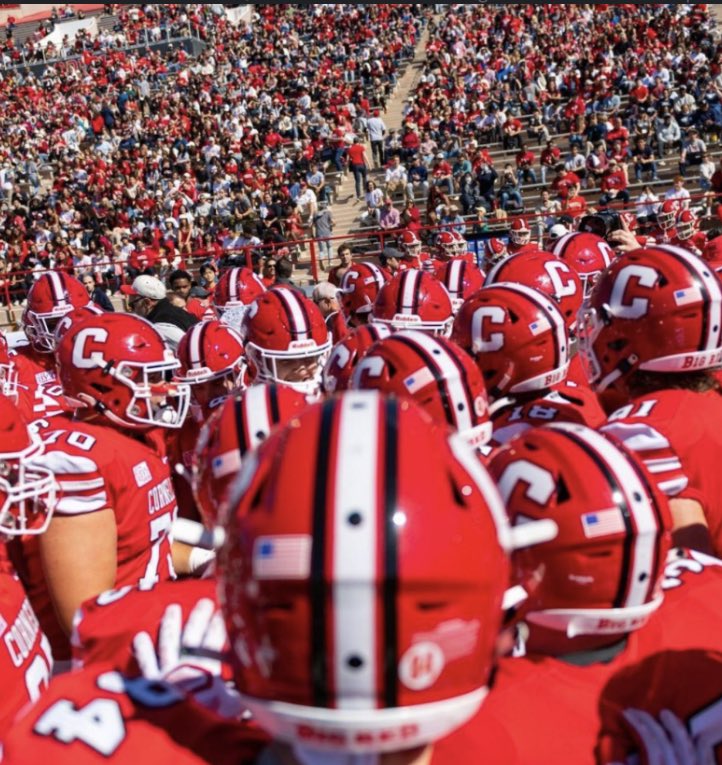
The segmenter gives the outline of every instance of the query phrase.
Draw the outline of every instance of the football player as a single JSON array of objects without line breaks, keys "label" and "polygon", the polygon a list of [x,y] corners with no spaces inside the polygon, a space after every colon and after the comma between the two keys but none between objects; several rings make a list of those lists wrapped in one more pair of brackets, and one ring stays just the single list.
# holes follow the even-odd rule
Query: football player
[{"label": "football player", "polygon": [[594,427],[604,422],[604,414],[591,391],[565,384],[569,368],[570,340],[566,322],[553,298],[522,284],[499,283],[479,291],[463,305],[454,323],[452,339],[471,355],[483,375],[491,404],[494,428],[493,443],[499,446],[524,430],[551,422],[576,422]]},{"label": "football player", "polygon": [[30,345],[18,348],[14,357],[15,369],[17,375],[21,409],[30,421],[43,420],[68,412],[72,412],[72,406],[64,399],[62,388],[57,377],[54,354],[56,347],[55,331],[60,320],[75,309],[90,305],[90,299],[83,285],[75,278],[63,272],[49,272],[42,275],[33,285],[28,295],[21,322]]},{"label": "football player", "polygon": [[43,446],[39,438],[29,430],[27,420],[8,397],[0,396],[0,635],[2,642],[0,649],[0,675],[3,679],[3,692],[0,696],[0,741],[9,728],[16,714],[31,701],[36,701],[49,683],[53,668],[51,649],[11,561],[13,541],[23,536],[43,534],[50,522],[55,503],[56,485],[52,473],[32,462],[42,454]]},{"label": "football player", "polygon": [[[179,365],[153,326],[143,319],[125,314],[104,314],[73,323],[57,347],[58,373],[65,394],[77,409],[75,418],[55,417],[50,430],[44,433],[45,451],[40,463],[56,474],[60,490],[53,521],[35,545],[24,545],[27,585],[30,596],[58,660],[67,660],[70,654],[68,640],[75,612],[81,603],[109,589],[130,585],[148,589],[158,581],[175,577],[170,531],[178,511],[164,447],[158,428],[181,428],[190,403],[190,389],[184,384],[169,382]],[[185,560],[176,561],[181,573],[190,573]]]},{"label": "football player", "polygon": [[[607,411],[611,413],[609,431],[638,450],[671,497],[678,544],[722,554],[722,478],[716,460],[722,446],[722,400],[715,371],[722,363],[722,284],[705,261],[680,248],[667,246],[637,250],[624,256],[603,273],[583,313],[580,348],[589,380]],[[686,481],[674,480],[680,462]]]}]

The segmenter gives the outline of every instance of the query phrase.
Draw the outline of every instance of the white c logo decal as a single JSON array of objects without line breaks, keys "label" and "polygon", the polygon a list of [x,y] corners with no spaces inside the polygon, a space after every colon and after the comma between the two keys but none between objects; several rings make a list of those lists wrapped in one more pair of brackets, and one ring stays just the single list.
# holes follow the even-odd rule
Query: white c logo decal
[{"label": "white c logo decal", "polygon": [[624,299],[628,284],[633,278],[637,278],[639,286],[650,289],[657,283],[658,275],[657,271],[651,267],[635,265],[630,265],[623,268],[619,273],[615,281],[610,298],[610,308],[614,317],[626,319],[637,319],[642,317],[647,313],[649,306],[649,299],[643,298],[635,298],[629,303],[625,303]]},{"label": "white c logo decal", "polygon": [[80,331],[75,340],[72,357],[73,363],[78,369],[91,369],[105,366],[106,362],[102,352],[97,350],[86,354],[86,346],[88,339],[100,344],[106,343],[108,337],[108,333],[105,329],[97,328],[87,328]]},{"label": "white c logo decal", "polygon": [[503,325],[505,320],[505,312],[501,307],[495,306],[483,306],[474,313],[472,321],[472,351],[475,353],[483,353],[494,352],[502,349],[504,344],[504,337],[503,333],[491,333],[486,340],[484,334],[484,327],[485,319],[488,319],[490,324]]}]

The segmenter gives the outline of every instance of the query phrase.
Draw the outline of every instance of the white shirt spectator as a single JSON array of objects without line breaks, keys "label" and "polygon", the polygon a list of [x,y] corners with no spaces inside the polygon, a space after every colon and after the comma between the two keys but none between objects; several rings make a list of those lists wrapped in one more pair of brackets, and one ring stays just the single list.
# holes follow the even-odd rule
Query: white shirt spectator
[{"label": "white shirt spectator", "polygon": [[386,125],[380,117],[372,117],[368,119],[367,126],[370,141],[383,141],[386,131]]}]

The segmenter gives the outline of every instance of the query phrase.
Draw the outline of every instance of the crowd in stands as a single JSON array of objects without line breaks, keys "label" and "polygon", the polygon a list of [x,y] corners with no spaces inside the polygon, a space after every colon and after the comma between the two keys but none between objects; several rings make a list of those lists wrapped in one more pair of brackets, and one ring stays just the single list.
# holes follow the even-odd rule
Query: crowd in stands
[{"label": "crowd in stands", "polygon": [[[346,169],[345,151],[362,125],[361,118],[383,108],[395,82],[399,64],[411,55],[427,12],[412,4],[301,7],[272,4],[257,6],[252,24],[233,26],[215,5],[116,6],[117,22],[114,33],[75,42],[79,57],[59,59],[39,75],[24,67],[6,68],[0,87],[2,145],[0,175],[0,256],[7,274],[51,267],[81,269],[114,290],[120,275],[132,276],[159,263],[168,271],[186,264],[200,250],[202,259],[251,243],[280,243],[313,236],[316,213],[333,191],[333,174]],[[189,28],[206,46],[196,60],[178,43],[163,52],[145,46],[131,47],[144,30],[171,29],[183,33]],[[25,275],[9,276],[14,300],[23,300],[29,281]]]},{"label": "crowd in stands", "polygon": [[[681,176],[695,203],[709,213],[714,197],[722,192],[722,176],[711,152],[722,136],[722,53],[717,32],[704,5],[615,5],[489,6],[483,5],[453,5],[431,31],[424,68],[415,91],[405,106],[403,127],[386,136],[385,153],[392,163],[386,173],[386,194],[400,196],[406,204],[405,217],[432,227],[448,221],[449,214],[475,215],[477,211],[499,218],[542,213],[549,229],[564,214],[568,225],[587,212],[590,205],[599,208],[657,204],[673,187],[671,179],[661,189],[657,184],[663,171]],[[366,195],[366,222],[377,221],[385,208],[375,188]],[[391,171],[406,183],[388,184]]]}]

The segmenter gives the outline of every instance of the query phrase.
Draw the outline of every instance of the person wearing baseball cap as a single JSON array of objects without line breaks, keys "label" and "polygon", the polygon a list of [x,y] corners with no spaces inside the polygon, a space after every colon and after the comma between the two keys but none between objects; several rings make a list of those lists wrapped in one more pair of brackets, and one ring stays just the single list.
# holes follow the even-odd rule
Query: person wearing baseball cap
[{"label": "person wearing baseball cap", "polygon": [[149,275],[141,275],[136,278],[131,286],[125,285],[121,287],[121,292],[126,298],[126,306],[128,311],[146,319],[155,325],[171,345],[175,344],[178,339],[178,331],[172,331],[172,327],[181,331],[181,337],[188,329],[199,322],[197,318],[186,311],[171,304],[167,297],[167,290],[164,284],[156,277]]}]

